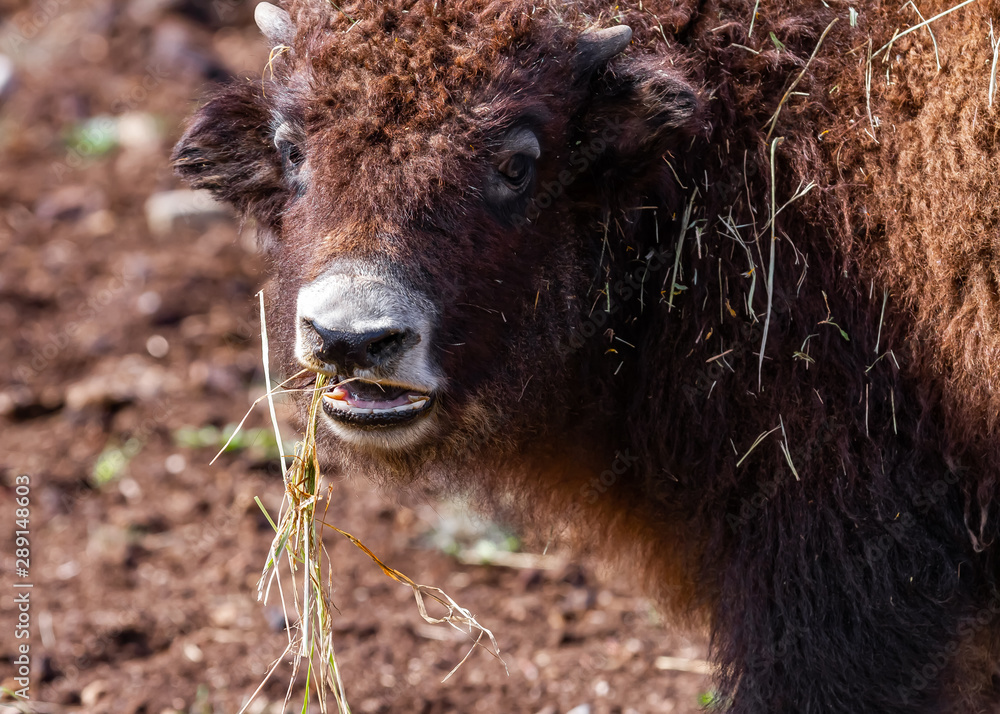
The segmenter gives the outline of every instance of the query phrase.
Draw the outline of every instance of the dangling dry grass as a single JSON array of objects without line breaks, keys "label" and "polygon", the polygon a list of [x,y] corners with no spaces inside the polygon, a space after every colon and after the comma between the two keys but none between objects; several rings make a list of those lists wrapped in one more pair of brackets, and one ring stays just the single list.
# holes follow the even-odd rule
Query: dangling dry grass
[{"label": "dangling dry grass", "polygon": [[[502,662],[497,642],[492,632],[478,623],[475,616],[438,588],[419,584],[383,562],[355,536],[327,522],[325,516],[333,496],[332,487],[324,486],[317,452],[316,433],[321,401],[328,384],[328,376],[319,374],[313,387],[306,431],[287,467],[283,456],[281,465],[285,486],[285,496],[277,519],[272,519],[258,499],[258,503],[276,532],[258,585],[258,599],[267,602],[273,586],[277,586],[286,622],[293,621],[288,616],[288,595],[297,618],[297,625],[288,631],[288,644],[241,711],[245,711],[288,654],[292,654],[292,669],[284,704],[286,708],[291,700],[293,686],[304,663],[306,670],[306,683],[302,711],[306,711],[313,693],[321,712],[328,712],[331,694],[338,714],[350,714],[344,682],[336,659],[332,630],[335,606],[332,598],[335,570],[322,539],[323,528],[330,528],[345,537],[369,556],[387,576],[412,588],[420,616],[430,624],[447,624],[468,635],[473,643],[469,651],[444,679],[448,679],[479,645]],[[262,347],[269,409],[278,445],[282,443],[272,397],[283,384],[271,388],[265,311],[261,294]],[[446,613],[436,618],[427,612],[425,597],[440,604]],[[287,562],[288,574],[279,571],[282,561]],[[485,635],[489,644],[481,642]]]}]

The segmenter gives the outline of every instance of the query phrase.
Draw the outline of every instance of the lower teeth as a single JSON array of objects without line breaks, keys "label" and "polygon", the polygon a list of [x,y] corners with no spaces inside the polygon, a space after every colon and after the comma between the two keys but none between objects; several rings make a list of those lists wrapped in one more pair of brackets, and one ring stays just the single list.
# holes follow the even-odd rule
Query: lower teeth
[{"label": "lower teeth", "polygon": [[428,401],[428,397],[411,397],[411,403],[399,406],[386,408],[371,408],[355,407],[344,400],[328,397],[328,402],[337,409],[343,411],[358,414],[386,414],[410,411],[415,411],[423,408]]}]

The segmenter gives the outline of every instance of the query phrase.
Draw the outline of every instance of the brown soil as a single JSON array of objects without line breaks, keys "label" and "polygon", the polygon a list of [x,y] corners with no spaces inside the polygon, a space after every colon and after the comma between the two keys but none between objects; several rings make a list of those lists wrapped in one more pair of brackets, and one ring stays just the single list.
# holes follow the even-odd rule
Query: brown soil
[{"label": "brown soil", "polygon": [[[276,463],[258,443],[232,452],[210,467],[214,434],[192,435],[192,429],[236,423],[263,389],[255,296],[265,278],[249,234],[228,217],[181,221],[160,234],[150,230],[145,207],[149,195],[180,188],[167,163],[169,147],[200,94],[218,77],[258,75],[267,55],[251,21],[252,3],[234,0],[200,3],[182,0],[0,0],[0,52],[15,60],[15,83],[0,95],[0,564],[0,683],[13,689],[18,644],[30,643],[32,711],[237,713],[287,642],[277,597],[265,606],[256,601],[256,586],[272,534],[253,497],[275,512],[283,490]],[[366,557],[337,535],[327,540],[335,571],[338,660],[354,712],[695,712],[710,683],[705,675],[680,671],[705,657],[704,643],[671,633],[644,599],[557,555],[539,559],[546,568],[464,564],[447,553],[481,537],[456,535],[456,504],[410,507],[389,502],[362,483],[336,483],[329,521],[357,535],[385,561],[423,583],[441,586],[496,633],[508,668],[479,651],[446,683],[440,680],[465,654],[470,643],[452,630],[423,623],[408,588],[387,579]],[[15,574],[15,485],[20,474],[30,476],[30,571],[25,579]],[[282,665],[249,712],[279,712],[291,670]],[[31,583],[29,639],[15,639],[17,583]],[[258,408],[246,426],[266,427],[266,412]],[[302,711],[301,686],[287,711]]]}]

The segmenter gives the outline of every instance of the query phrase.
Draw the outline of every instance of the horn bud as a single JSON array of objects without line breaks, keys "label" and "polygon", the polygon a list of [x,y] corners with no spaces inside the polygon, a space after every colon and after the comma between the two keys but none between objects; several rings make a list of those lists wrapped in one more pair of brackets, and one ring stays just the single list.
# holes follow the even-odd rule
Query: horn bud
[{"label": "horn bud", "polygon": [[582,71],[591,70],[605,63],[625,50],[628,46],[632,37],[632,29],[626,25],[616,25],[618,26],[603,29],[586,31],[580,35],[577,41],[577,67]]},{"label": "horn bud", "polygon": [[288,12],[268,2],[260,2],[255,9],[254,16],[256,24],[269,42],[273,45],[291,45],[295,32],[295,27]]}]

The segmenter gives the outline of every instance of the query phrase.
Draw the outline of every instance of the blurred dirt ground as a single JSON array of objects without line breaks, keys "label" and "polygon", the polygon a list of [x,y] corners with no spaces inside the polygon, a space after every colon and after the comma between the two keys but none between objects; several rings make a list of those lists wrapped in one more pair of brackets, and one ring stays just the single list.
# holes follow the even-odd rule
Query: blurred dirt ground
[{"label": "blurred dirt ground", "polygon": [[[252,415],[238,447],[208,466],[227,426],[236,423],[263,389],[255,294],[266,278],[253,249],[253,230],[183,193],[166,160],[183,121],[214,81],[259,75],[267,52],[252,23],[252,3],[233,0],[0,0],[0,551],[0,683],[12,689],[17,644],[30,642],[32,711],[131,714],[237,712],[285,646],[284,618],[276,598],[266,607],[256,602],[256,585],[272,533],[253,498],[276,512],[282,487],[263,409]],[[670,632],[645,601],[557,555],[505,566],[465,564],[451,553],[510,541],[492,531],[466,532],[458,504],[403,506],[359,483],[341,484],[328,517],[419,582],[441,586],[496,633],[508,668],[479,651],[444,685],[440,680],[467,653],[468,641],[420,621],[409,589],[385,578],[374,564],[342,538],[327,539],[335,563],[338,655],[351,704],[355,712],[625,713],[698,711],[710,684],[699,670],[704,644]],[[14,573],[15,476],[30,476],[30,575],[22,580]],[[291,670],[282,665],[249,712],[279,712]],[[31,582],[30,639],[15,640],[15,582]],[[301,687],[287,711],[301,711]]]}]

